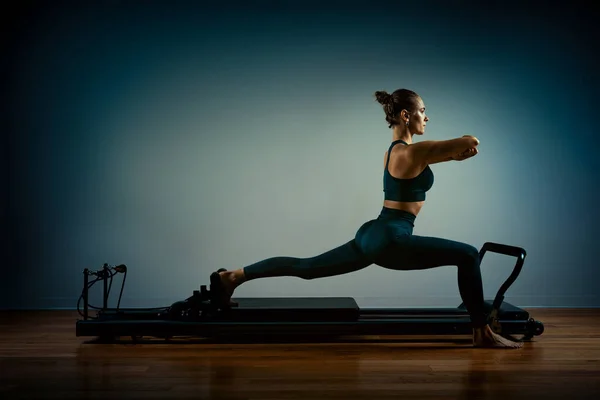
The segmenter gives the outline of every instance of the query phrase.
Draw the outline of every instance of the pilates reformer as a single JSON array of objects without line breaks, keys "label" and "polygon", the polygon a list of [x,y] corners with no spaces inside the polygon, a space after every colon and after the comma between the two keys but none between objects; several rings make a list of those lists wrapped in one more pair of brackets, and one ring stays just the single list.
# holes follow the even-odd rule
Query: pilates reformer
[{"label": "pilates reformer", "polygon": [[[454,308],[360,308],[353,297],[278,297],[234,298],[236,305],[223,304],[212,276],[210,286],[203,285],[188,298],[165,307],[147,308],[121,308],[120,303],[127,274],[126,265],[110,266],[106,263],[99,271],[83,270],[84,287],[77,303],[77,308],[82,318],[76,321],[76,336],[95,336],[102,340],[112,340],[118,337],[127,336],[135,340],[145,337],[162,338],[191,337],[214,338],[224,340],[250,336],[260,340],[269,340],[275,337],[301,337],[306,340],[347,336],[378,335],[463,335],[472,334],[471,321],[463,303]],[[530,317],[528,312],[504,301],[504,295],[520,273],[527,254],[523,248],[496,243],[486,242],[479,252],[481,260],[487,251],[516,257],[516,264],[508,279],[502,284],[494,298],[485,300],[485,310],[489,324],[494,332],[504,336],[523,335],[519,340],[526,341],[543,333],[544,329],[543,323]],[[124,273],[117,308],[109,308],[108,303],[113,277],[120,273]],[[95,307],[89,304],[89,289],[99,281],[103,282],[102,307]],[[95,315],[91,315],[90,309],[98,310]],[[79,308],[83,301],[83,311]]]}]

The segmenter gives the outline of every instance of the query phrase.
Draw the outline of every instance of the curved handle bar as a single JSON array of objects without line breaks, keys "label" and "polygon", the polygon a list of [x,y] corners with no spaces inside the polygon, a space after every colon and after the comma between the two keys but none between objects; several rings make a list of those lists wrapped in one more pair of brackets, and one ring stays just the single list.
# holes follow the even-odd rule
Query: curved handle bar
[{"label": "curved handle bar", "polygon": [[513,270],[509,277],[501,286],[496,295],[492,306],[492,310],[498,310],[504,299],[504,295],[507,290],[515,281],[520,273],[526,257],[526,252],[523,248],[501,244],[498,243],[486,242],[482,247],[479,253],[480,259],[481,260],[486,252],[489,251],[505,255],[517,257],[517,261]]}]

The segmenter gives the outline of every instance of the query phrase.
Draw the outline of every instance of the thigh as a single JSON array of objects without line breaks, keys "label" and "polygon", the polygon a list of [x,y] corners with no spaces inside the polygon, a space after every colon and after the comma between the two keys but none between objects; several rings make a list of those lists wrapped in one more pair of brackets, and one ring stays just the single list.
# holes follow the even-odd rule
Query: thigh
[{"label": "thigh", "polygon": [[478,250],[472,246],[465,243],[442,238],[425,236],[411,235],[396,237],[392,244],[378,257],[375,263],[380,266],[390,269],[403,270],[414,270],[427,269],[441,266],[458,265],[474,257],[478,256]]}]

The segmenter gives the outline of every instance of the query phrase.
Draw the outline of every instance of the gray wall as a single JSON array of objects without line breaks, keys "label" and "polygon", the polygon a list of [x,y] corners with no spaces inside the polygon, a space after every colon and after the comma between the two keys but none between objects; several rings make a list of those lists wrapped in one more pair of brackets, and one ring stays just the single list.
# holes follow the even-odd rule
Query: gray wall
[{"label": "gray wall", "polygon": [[[472,134],[481,139],[480,154],[472,160],[432,165],[436,181],[417,220],[414,233],[467,242],[479,248],[486,240],[523,247],[529,252],[521,276],[508,292],[505,300],[524,307],[599,307],[597,258],[599,230],[596,99],[598,62],[589,56],[591,16],[577,7],[552,11],[503,5],[489,11],[423,2],[408,5],[376,1],[369,7],[337,2],[320,8],[305,2],[279,2],[277,7],[255,2],[250,7],[227,2],[227,9],[150,3],[142,7],[124,1],[30,7],[16,17],[4,66],[8,97],[9,165],[7,228],[8,245],[0,306],[4,308],[74,308],[82,287],[81,272],[84,268],[99,269],[103,263],[128,265],[129,271],[121,305],[135,307],[162,306],[189,296],[219,267],[236,268],[276,255],[310,257],[350,240],[363,222],[376,217],[382,206],[382,157],[391,139],[382,110],[372,97],[374,90],[415,89],[424,98],[430,119],[424,139],[441,140]],[[460,303],[454,266],[416,272],[397,272],[373,266],[352,274],[310,281],[287,277],[253,281],[239,288],[236,296],[354,296],[361,306],[454,306]],[[491,299],[517,260],[489,253],[482,264],[486,297]],[[118,296],[120,277],[114,281],[113,300]]]}]

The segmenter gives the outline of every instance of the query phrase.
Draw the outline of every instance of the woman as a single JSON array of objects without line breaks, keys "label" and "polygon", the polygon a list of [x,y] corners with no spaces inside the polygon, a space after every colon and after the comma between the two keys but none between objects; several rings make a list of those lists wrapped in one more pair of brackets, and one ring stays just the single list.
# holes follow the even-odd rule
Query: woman
[{"label": "woman", "polygon": [[473,343],[475,347],[521,348],[522,344],[508,340],[493,332],[487,323],[483,306],[484,302],[479,253],[477,249],[467,244],[440,238],[413,235],[414,222],[426,199],[426,193],[433,185],[434,177],[429,165],[453,160],[462,161],[478,154],[479,139],[468,135],[450,140],[413,142],[413,135],[423,135],[428,118],[425,113],[425,106],[420,96],[411,90],[400,89],[390,94],[382,90],[375,93],[376,100],[382,104],[389,127],[393,129],[392,143],[385,154],[383,187],[385,193],[383,207],[377,219],[366,222],[357,232],[354,239],[343,245],[317,256],[309,258],[273,257],[233,271],[220,270],[212,274],[211,282],[221,289],[225,302],[229,303],[235,288],[245,282],[260,278],[282,276],[293,276],[308,280],[323,277],[339,275],[362,269],[372,264],[395,270],[414,270],[453,265],[458,266],[458,284],[460,294],[470,316],[473,329]]}]

